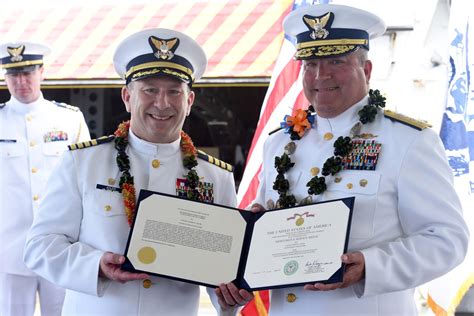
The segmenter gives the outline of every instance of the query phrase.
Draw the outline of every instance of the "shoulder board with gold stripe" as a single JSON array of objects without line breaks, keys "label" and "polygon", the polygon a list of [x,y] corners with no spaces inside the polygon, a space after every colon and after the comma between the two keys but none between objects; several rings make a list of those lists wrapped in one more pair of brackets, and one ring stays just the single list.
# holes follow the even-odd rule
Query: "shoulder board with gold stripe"
[{"label": "shoulder board with gold stripe", "polygon": [[68,146],[69,150],[71,151],[73,150],[86,148],[113,141],[115,138],[114,134],[109,136],[103,136],[99,138],[79,143],[72,144]]},{"label": "shoulder board with gold stripe", "polygon": [[50,101],[56,105],[56,106],[68,109],[76,112],[80,111],[80,109],[79,108],[62,102],[52,101]]},{"label": "shoulder board with gold stripe", "polygon": [[389,110],[384,110],[384,116],[390,119],[420,130],[421,130],[432,127],[432,125],[425,121],[415,119],[399,113]]},{"label": "shoulder board with gold stripe", "polygon": [[210,163],[220,167],[230,172],[233,172],[233,166],[227,163],[209,155],[206,153],[200,150],[198,150],[198,158],[202,159],[209,162]]},{"label": "shoulder board with gold stripe", "polygon": [[6,103],[0,103],[0,109],[3,109],[6,105]]}]

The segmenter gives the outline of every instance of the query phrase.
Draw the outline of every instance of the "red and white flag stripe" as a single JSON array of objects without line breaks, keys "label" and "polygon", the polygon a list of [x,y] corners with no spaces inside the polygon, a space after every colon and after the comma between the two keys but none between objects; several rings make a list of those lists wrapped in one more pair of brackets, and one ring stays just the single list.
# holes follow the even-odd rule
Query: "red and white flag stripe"
[{"label": "red and white flag stripe", "polygon": [[299,108],[303,108],[307,107],[308,103],[304,97],[302,90],[301,69],[301,62],[293,60],[295,49],[293,44],[285,38],[279,56],[277,60],[272,78],[262,107],[258,124],[254,136],[247,160],[246,166],[242,180],[239,187],[238,195],[239,207],[244,208],[251,204],[255,197],[259,183],[258,178],[263,158],[263,146],[269,132],[278,127],[284,116]]}]

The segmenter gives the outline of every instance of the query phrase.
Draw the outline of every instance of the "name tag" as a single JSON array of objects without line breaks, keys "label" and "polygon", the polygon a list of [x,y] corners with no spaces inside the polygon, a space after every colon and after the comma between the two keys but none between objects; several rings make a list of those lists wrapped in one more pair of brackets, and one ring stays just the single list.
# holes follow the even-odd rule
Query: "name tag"
[{"label": "name tag", "polygon": [[120,188],[116,187],[110,186],[99,184],[97,184],[96,187],[96,189],[109,191],[112,192],[116,192],[120,193],[122,192]]}]

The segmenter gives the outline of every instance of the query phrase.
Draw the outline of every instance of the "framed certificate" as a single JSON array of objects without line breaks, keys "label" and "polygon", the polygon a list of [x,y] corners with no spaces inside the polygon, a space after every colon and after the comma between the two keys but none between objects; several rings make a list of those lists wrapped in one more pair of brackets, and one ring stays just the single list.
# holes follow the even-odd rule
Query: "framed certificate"
[{"label": "framed certificate", "polygon": [[132,226],[125,251],[126,261],[122,267],[125,271],[144,272],[154,275],[216,288],[219,284],[233,282],[237,287],[249,290],[256,290],[297,286],[309,283],[333,283],[342,281],[344,266],[339,258],[347,251],[354,197],[328,201],[302,206],[256,213],[214,204],[193,201],[170,195],[144,190],[140,190],[135,220]]}]

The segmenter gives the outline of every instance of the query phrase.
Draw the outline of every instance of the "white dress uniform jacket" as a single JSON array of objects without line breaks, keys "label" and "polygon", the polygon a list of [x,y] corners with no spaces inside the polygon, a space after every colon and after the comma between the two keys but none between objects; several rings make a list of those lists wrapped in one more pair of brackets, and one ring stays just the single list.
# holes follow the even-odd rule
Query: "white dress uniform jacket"
[{"label": "white dress uniform jacket", "polygon": [[[118,187],[121,174],[117,166],[116,159],[117,152],[113,141],[84,149],[66,152],[59,166],[51,177],[45,199],[30,231],[25,250],[25,261],[30,268],[43,277],[67,289],[62,315],[197,315],[199,300],[199,286],[175,281],[163,278],[151,277],[152,287],[145,288],[142,281],[133,281],[123,284],[103,279],[98,277],[100,257],[107,251],[123,254],[130,229],[126,217],[121,193],[109,190],[98,189],[97,184]],[[178,140],[170,144],[152,144],[139,139],[130,132],[127,150],[131,166],[130,172],[134,178],[137,197],[141,188],[176,195],[176,179],[185,177],[187,171],[182,164],[182,157]],[[197,171],[202,181],[213,183],[214,203],[232,206],[236,206],[236,198],[233,174],[206,161],[198,159]]]},{"label": "white dress uniform jacket", "polygon": [[46,182],[55,165],[69,144],[89,139],[89,133],[82,113],[76,108],[60,104],[56,104],[46,100],[41,96],[35,102],[28,104],[23,104],[13,97],[5,104],[0,105],[0,239],[0,272],[4,273],[30,276],[35,275],[23,264],[23,251],[27,232],[30,227],[39,204],[43,199]]},{"label": "white dress uniform jacket", "polygon": [[[365,279],[347,288],[324,292],[305,291],[302,287],[272,290],[270,315],[361,315],[417,315],[413,296],[415,287],[447,272],[463,260],[469,240],[467,227],[463,219],[460,202],[453,186],[452,172],[447,162],[443,146],[435,132],[429,129],[420,130],[386,118],[380,110],[374,122],[365,124],[360,132],[374,135],[370,138],[382,144],[376,171],[344,170],[335,175],[326,178],[327,190],[320,196],[313,196],[313,201],[319,201],[354,196],[355,200],[348,251],[361,251],[365,259]],[[296,142],[296,152],[290,157],[295,166],[285,174],[290,183],[290,191],[299,201],[308,195],[306,184],[311,178],[311,168],[316,167],[321,169],[327,158],[333,156],[335,139],[340,136],[348,136],[351,129],[359,119],[358,112],[368,101],[364,99],[337,117],[329,119],[317,117],[314,128],[308,131],[302,139]],[[277,174],[274,168],[274,157],[282,155],[284,146],[290,142],[289,134],[280,131],[268,138],[264,150],[264,162],[260,177],[260,185],[256,201],[265,206],[268,200],[277,201],[278,193],[273,190],[272,186]],[[333,139],[325,140],[323,135],[329,132],[335,134]],[[342,181],[335,183],[334,177],[340,177]]]}]

